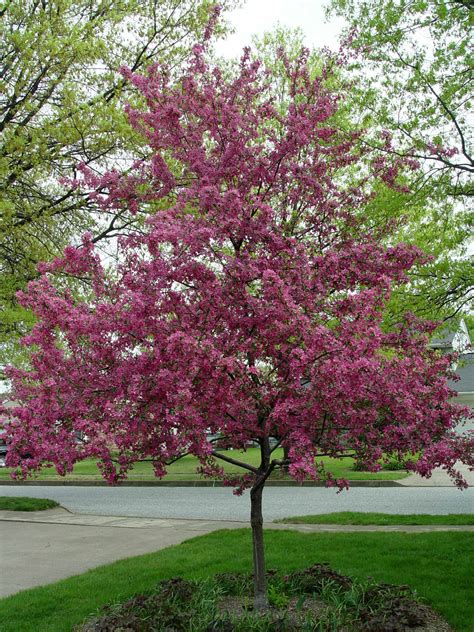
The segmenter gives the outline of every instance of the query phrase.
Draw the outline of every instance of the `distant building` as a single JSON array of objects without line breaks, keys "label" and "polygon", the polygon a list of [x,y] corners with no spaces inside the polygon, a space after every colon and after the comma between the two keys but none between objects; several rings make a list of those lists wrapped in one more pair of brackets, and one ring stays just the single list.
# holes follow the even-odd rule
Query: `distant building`
[{"label": "distant building", "polygon": [[472,345],[467,327],[464,320],[461,320],[457,329],[453,330],[447,328],[431,340],[430,346],[435,349],[439,349],[446,353],[458,352],[456,353],[464,354],[472,352]]},{"label": "distant building", "polygon": [[[447,329],[432,340],[430,347],[439,350],[444,353],[450,353],[455,352],[459,354],[459,359],[454,369],[460,380],[454,381],[450,380],[448,384],[451,388],[457,392],[456,403],[465,406],[469,406],[474,413],[474,352],[467,327],[462,319],[457,330],[451,330]],[[474,419],[470,419],[459,429],[463,430],[474,430]]]}]

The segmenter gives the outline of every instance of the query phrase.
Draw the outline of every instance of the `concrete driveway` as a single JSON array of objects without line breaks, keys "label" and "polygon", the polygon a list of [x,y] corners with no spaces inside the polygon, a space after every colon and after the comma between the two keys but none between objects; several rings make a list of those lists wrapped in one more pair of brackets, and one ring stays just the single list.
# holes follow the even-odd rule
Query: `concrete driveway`
[{"label": "concrete driveway", "polygon": [[41,512],[14,512],[0,511],[0,598],[25,589],[53,582],[117,560],[151,552],[179,543],[187,539],[221,528],[241,527],[243,523],[229,523],[221,522],[122,518],[102,516],[78,516],[60,508]]}]

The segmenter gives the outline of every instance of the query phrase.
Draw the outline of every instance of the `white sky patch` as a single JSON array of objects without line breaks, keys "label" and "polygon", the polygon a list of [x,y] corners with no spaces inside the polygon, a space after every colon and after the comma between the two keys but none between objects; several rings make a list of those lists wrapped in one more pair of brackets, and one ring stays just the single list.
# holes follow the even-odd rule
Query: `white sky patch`
[{"label": "white sky patch", "polygon": [[309,48],[321,48],[326,46],[335,51],[339,45],[338,39],[346,22],[341,18],[326,18],[324,9],[327,3],[323,0],[246,0],[245,4],[240,8],[225,14],[226,18],[235,29],[235,33],[227,37],[225,41],[219,41],[215,48],[217,55],[227,58],[240,57],[243,47],[250,45],[253,35],[261,36],[266,32],[270,32],[278,25],[291,28],[300,28],[305,35],[305,45]]}]

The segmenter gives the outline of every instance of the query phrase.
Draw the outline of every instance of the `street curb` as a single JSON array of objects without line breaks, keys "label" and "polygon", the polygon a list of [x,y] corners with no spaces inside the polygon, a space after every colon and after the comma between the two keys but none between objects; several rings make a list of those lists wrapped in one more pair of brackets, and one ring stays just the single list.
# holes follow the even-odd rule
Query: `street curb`
[{"label": "street curb", "polygon": [[[102,480],[94,481],[43,481],[39,480],[29,481],[18,481],[6,480],[0,482],[0,486],[4,485],[27,486],[54,486],[107,487],[206,487],[230,487],[219,481],[125,481],[112,485]],[[398,481],[394,480],[348,480],[349,487],[403,487],[404,485]],[[324,482],[309,481],[300,482],[294,481],[266,481],[265,487],[326,487]]]}]

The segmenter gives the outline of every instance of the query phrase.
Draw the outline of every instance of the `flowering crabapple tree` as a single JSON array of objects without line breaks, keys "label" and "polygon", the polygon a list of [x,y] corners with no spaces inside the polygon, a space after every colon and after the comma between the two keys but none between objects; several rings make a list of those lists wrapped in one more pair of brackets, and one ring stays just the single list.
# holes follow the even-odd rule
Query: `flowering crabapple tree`
[{"label": "flowering crabapple tree", "polygon": [[[345,175],[363,160],[357,134],[344,135],[331,124],[340,98],[328,88],[327,69],[315,78],[310,77],[304,50],[296,63],[284,63],[292,94],[284,111],[274,105],[271,77],[246,50],[232,78],[207,65],[201,46],[196,46],[188,68],[178,80],[166,68],[154,67],[144,76],[122,71],[144,96],[144,111],[127,108],[130,124],[147,139],[151,154],[126,175],[111,172],[99,177],[84,170],[84,179],[101,208],[151,209],[145,228],[120,238],[118,262],[113,266],[100,257],[89,234],[78,247],[67,247],[63,257],[40,266],[41,275],[19,299],[36,313],[37,324],[23,342],[32,349],[29,370],[8,369],[17,402],[8,431],[11,444],[7,464],[16,469],[14,475],[25,477],[46,465],[64,476],[78,461],[94,456],[107,482],[121,481],[136,461],[150,460],[157,477],[165,476],[167,466],[187,453],[197,457],[201,474],[250,491],[256,609],[267,607],[262,524],[262,491],[273,470],[286,464],[290,475],[299,482],[311,477],[344,488],[346,481],[334,481],[318,457],[352,455],[374,472],[386,454],[422,454],[411,467],[426,477],[439,465],[463,482],[453,468],[457,459],[468,461],[469,439],[452,431],[464,412],[448,401],[452,393],[445,383],[450,361],[426,347],[433,326],[409,317],[389,331],[381,327],[383,309],[392,284],[404,281],[406,272],[423,254],[407,245],[383,246],[376,232],[357,234],[357,219],[368,197],[364,187],[347,186]],[[85,289],[80,298],[67,288],[70,277],[81,279]],[[233,457],[208,438],[213,433],[237,451]],[[222,468],[226,462],[243,468],[242,478],[230,477]],[[257,466],[245,459],[249,446],[258,446],[260,457]],[[377,163],[377,171],[363,178],[393,177]],[[276,457],[278,447],[286,448],[286,462]]]}]

